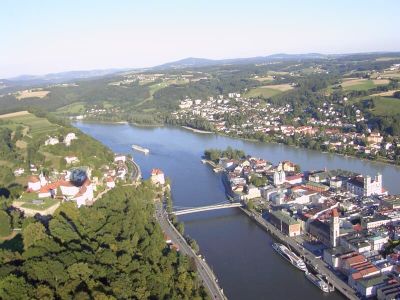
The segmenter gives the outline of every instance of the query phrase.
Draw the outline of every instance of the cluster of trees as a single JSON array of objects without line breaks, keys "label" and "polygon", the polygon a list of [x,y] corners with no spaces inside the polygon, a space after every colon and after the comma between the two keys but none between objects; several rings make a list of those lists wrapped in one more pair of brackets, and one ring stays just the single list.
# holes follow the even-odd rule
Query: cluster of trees
[{"label": "cluster of trees", "polygon": [[215,129],[214,125],[208,121],[203,118],[199,117],[192,118],[188,117],[186,118],[176,119],[170,116],[171,115],[166,115],[165,119],[165,123],[171,125],[185,126],[197,129],[208,131],[214,131]]},{"label": "cluster of trees", "polygon": [[154,192],[150,183],[145,183],[136,189],[129,187],[118,187],[108,193],[91,207],[78,208],[72,203],[63,203],[51,219],[27,219],[22,231],[23,247],[19,252],[14,249],[0,249],[0,299],[203,299],[208,297],[196,279],[195,264],[186,257],[166,247],[162,232],[153,216],[154,210],[153,200]]},{"label": "cluster of trees", "polygon": [[209,160],[216,162],[218,162],[220,158],[224,158],[223,157],[236,160],[244,158],[246,155],[244,151],[237,149],[233,149],[232,147],[228,146],[225,150],[215,149],[206,149],[204,152],[204,157]]}]

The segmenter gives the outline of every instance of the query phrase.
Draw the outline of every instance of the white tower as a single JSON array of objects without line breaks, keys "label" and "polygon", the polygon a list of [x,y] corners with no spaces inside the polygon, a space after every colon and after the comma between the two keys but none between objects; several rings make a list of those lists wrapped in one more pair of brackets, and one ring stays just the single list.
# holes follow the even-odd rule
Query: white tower
[{"label": "white tower", "polygon": [[330,227],[330,234],[331,246],[334,248],[338,246],[338,240],[340,233],[340,229],[339,216],[338,212],[336,208],[335,207],[332,211]]}]

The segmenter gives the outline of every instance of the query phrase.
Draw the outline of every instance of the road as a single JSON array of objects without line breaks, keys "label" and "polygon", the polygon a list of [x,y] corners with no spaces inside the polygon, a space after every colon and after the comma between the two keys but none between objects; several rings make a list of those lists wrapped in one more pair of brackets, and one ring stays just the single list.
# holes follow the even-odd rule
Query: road
[{"label": "road", "polygon": [[140,168],[133,159],[131,160],[128,159],[127,162],[132,164],[133,169],[131,177],[134,182],[138,181],[141,177],[141,172]]},{"label": "road", "polygon": [[222,291],[217,282],[218,282],[216,277],[206,262],[202,258],[198,257],[182,236],[168,220],[167,215],[160,202],[156,202],[156,212],[155,216],[163,231],[179,248],[180,252],[194,259],[197,268],[197,272],[203,284],[208,291],[211,299],[218,299],[223,300],[227,299],[224,295]]},{"label": "road", "polygon": [[281,240],[284,243],[289,246],[303,258],[308,265],[312,265],[321,275],[325,276],[328,282],[332,285],[345,296],[349,299],[355,300],[359,299],[356,295],[355,291],[333,273],[333,272],[324,261],[316,257],[309,251],[299,244],[293,239],[285,235],[268,222],[258,213],[251,213],[246,210],[242,209],[246,214],[254,219],[260,225],[274,236]]}]

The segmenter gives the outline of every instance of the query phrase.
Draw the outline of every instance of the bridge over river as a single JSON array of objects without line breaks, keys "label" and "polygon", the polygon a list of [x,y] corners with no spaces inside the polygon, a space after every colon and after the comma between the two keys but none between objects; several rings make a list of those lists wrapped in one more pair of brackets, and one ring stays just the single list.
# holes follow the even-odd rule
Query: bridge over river
[{"label": "bridge over river", "polygon": [[177,216],[201,212],[215,210],[230,208],[237,207],[242,207],[243,205],[242,203],[238,202],[222,202],[224,203],[219,203],[207,206],[197,207],[173,207],[177,209],[171,213]]}]

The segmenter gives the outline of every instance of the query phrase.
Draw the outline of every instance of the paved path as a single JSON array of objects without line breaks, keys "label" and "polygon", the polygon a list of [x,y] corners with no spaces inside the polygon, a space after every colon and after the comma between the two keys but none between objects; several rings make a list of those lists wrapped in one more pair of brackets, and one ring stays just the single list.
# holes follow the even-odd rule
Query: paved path
[{"label": "paved path", "polygon": [[299,254],[305,261],[308,265],[312,265],[320,274],[326,277],[328,282],[332,285],[345,296],[349,299],[354,300],[359,299],[356,295],[355,291],[333,273],[333,272],[324,261],[316,257],[309,251],[299,244],[293,239],[285,235],[268,222],[258,213],[253,213],[241,208],[247,215],[255,220],[260,226],[287,245],[293,250]]},{"label": "paved path", "polygon": [[195,253],[182,236],[169,221],[166,213],[162,206],[162,202],[156,202],[156,214],[155,216],[161,227],[164,233],[169,236],[172,241],[179,246],[180,252],[190,257],[195,261],[197,269],[197,273],[202,281],[202,283],[208,291],[211,299],[216,299],[223,300],[227,299],[223,293],[217,282],[217,278],[216,277],[206,262],[195,254]]}]

